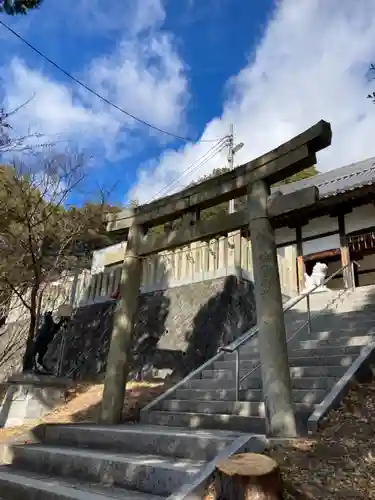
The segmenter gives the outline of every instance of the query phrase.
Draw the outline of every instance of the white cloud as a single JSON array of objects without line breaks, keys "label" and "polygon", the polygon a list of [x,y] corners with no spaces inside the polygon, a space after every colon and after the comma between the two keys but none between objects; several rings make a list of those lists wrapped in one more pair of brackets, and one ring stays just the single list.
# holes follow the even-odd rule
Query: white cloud
[{"label": "white cloud", "polygon": [[[283,0],[278,2],[277,7],[254,54],[250,56],[248,65],[229,82],[229,92],[221,115],[207,124],[201,139],[223,136],[228,133],[229,124],[234,122],[237,140],[245,142],[245,146],[237,155],[236,162],[241,163],[264,153],[309,127],[321,119],[332,122],[333,138],[331,147],[319,154],[319,170],[328,170],[375,154],[375,107],[365,98],[370,88],[375,89],[375,83],[366,81],[366,72],[369,65],[375,58],[375,3],[364,0],[307,0],[303,2],[294,0]],[[207,144],[189,144],[178,152],[167,151],[158,163],[149,164],[139,172],[139,181],[129,195],[142,201],[148,201],[168,183],[174,179],[208,148]],[[193,175],[183,177],[177,189],[217,167],[223,165],[226,159],[222,156],[210,162]]]},{"label": "white cloud", "polygon": [[90,33],[107,33],[112,35],[119,30],[135,35],[139,34],[151,28],[160,27],[164,21],[166,15],[164,5],[164,0],[130,0],[125,1],[120,0],[113,0],[110,2],[104,2],[101,0],[63,0],[50,0],[53,17],[51,23],[61,22],[61,17],[66,19],[67,25],[71,22],[72,15],[79,24],[80,28]]},{"label": "white cloud", "polygon": [[159,26],[164,22],[166,15],[163,3],[159,0],[142,0],[142,4],[141,9],[137,3],[138,2],[133,2],[133,9],[135,6],[135,12],[132,21],[132,26],[133,34],[138,34],[152,27]]},{"label": "white cloud", "polygon": [[[163,128],[176,129],[180,124],[186,101],[187,84],[183,72],[183,65],[172,47],[172,38],[166,34],[155,33],[152,37],[148,38],[146,43],[140,43],[134,39],[122,41],[115,55],[94,60],[87,73],[87,78],[93,88],[101,95],[109,95],[112,101],[132,114],[144,120],[148,120],[159,127]],[[88,95],[83,90],[82,95],[95,109],[108,110],[108,106],[97,99],[87,99]],[[120,120],[135,124],[123,115]]]},{"label": "white cloud", "polygon": [[7,109],[12,109],[25,102],[34,94],[29,103],[12,117],[18,121],[25,121],[30,128],[49,135],[61,134],[62,136],[75,134],[79,132],[85,135],[86,129],[90,130],[94,127],[101,127],[101,123],[92,111],[83,107],[81,103],[75,102],[71,90],[67,87],[44,76],[42,72],[30,68],[20,59],[14,57],[9,68],[10,72],[9,83],[6,93]]},{"label": "white cloud", "polygon": [[[149,8],[144,14],[144,0],[134,0],[128,14],[132,30],[124,35],[113,53],[98,57],[78,76],[88,86],[114,103],[136,116],[155,125],[175,132],[184,127],[184,109],[188,95],[187,83],[182,62],[177,54],[172,35],[159,29],[165,15],[162,0],[147,0]],[[38,68],[32,68],[19,58],[14,57],[8,68],[3,70],[5,102],[7,109],[11,109],[26,101],[35,93],[34,99],[18,113],[14,115],[12,123],[17,132],[22,133],[26,127],[55,139],[76,141],[80,147],[102,147],[111,159],[128,154],[130,149],[137,143],[137,134],[141,131],[145,136],[151,131],[110,106],[69,80],[59,81],[49,78],[46,73]],[[130,20],[134,18],[134,26]]]}]

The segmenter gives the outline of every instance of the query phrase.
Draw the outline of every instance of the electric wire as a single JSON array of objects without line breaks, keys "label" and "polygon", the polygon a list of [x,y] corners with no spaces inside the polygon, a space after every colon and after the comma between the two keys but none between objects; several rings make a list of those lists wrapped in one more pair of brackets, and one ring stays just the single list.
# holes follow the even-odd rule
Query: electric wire
[{"label": "electric wire", "polygon": [[179,183],[181,179],[187,175],[190,175],[198,170],[214,157],[222,151],[227,145],[225,141],[227,140],[227,136],[224,136],[219,143],[213,146],[204,154],[200,157],[193,163],[181,172],[178,177],[166,185],[154,195],[152,199],[145,204],[150,203],[161,196],[163,193],[163,196],[167,196],[174,186]]},{"label": "electric wire", "polygon": [[[107,104],[138,122],[152,129],[180,140],[187,142],[195,142],[193,139],[175,134],[155,126],[125,110],[86,85],[71,74],[43,53],[18,33],[0,19],[0,25],[1,25],[36,53],[74,82]],[[226,145],[227,136],[219,139],[197,141],[203,143],[216,142],[211,148],[195,162],[188,167],[174,180],[165,186],[157,193],[153,197],[147,204],[159,197],[163,192],[165,197],[182,178],[195,172],[223,150]]]},{"label": "electric wire", "polygon": [[207,139],[199,141],[196,141],[191,138],[172,133],[150,123],[125,110],[100,94],[78,79],[47,56],[4,22],[0,20],[0,25],[2,26],[25,44],[32,50],[49,63],[70,79],[90,93],[98,98],[110,106],[131,118],[141,124],[161,133],[175,138],[176,139],[187,142],[216,143],[222,139]]},{"label": "electric wire", "polygon": [[[18,33],[2,21],[0,19],[0,24],[40,56],[69,78],[95,96],[114,108],[142,124],[150,128],[180,140],[188,142],[195,142],[191,138],[185,137],[166,131],[147,122],[128,112],[101,95],[86,85],[56,63],[29,42]],[[166,191],[165,196],[179,182],[182,177],[195,172],[204,165],[226,146],[221,143],[227,139],[228,135],[220,139],[205,140],[197,141],[203,143],[215,142],[215,144],[203,155],[180,174],[178,178],[168,184],[153,197],[148,203],[158,198],[160,194]],[[211,151],[220,146],[220,148],[213,154],[211,154],[209,158],[205,158]]]},{"label": "electric wire", "polygon": [[173,181],[165,187],[162,191],[169,187],[172,188],[180,182],[181,178],[194,173],[198,170],[214,157],[222,151],[226,147],[225,143],[215,147],[217,151],[213,151],[207,158],[205,158],[211,150],[209,150],[206,154],[199,158],[196,162],[192,164],[187,168]]}]

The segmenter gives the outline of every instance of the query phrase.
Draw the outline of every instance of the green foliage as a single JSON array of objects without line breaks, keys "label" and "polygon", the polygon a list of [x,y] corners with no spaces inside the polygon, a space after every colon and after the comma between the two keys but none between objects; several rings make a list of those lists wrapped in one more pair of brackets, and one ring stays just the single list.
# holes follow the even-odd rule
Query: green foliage
[{"label": "green foliage", "polygon": [[[92,251],[97,248],[109,245],[111,241],[105,229],[105,213],[120,209],[103,203],[89,202],[80,207],[66,207],[65,202],[68,194],[80,179],[76,165],[59,154],[57,157],[45,159],[41,170],[42,174],[35,175],[32,170],[13,165],[0,167],[0,294],[3,300],[12,293],[22,294],[28,289],[32,288],[38,290],[42,283],[59,277],[61,272],[89,266],[91,262]],[[25,306],[30,309],[33,305],[24,302]],[[56,177],[58,171],[61,177]]]},{"label": "green foliage", "polygon": [[4,13],[8,15],[23,15],[27,14],[29,10],[35,9],[41,6],[43,0],[0,0],[0,13]]},{"label": "green foliage", "polygon": [[[292,183],[304,179],[309,178],[319,173],[315,165],[314,165],[274,185],[275,186]],[[206,209],[201,212],[201,219],[207,219],[224,214],[228,214],[229,202],[224,202],[220,204]],[[210,174],[203,177],[197,182],[200,182],[218,176],[231,170],[227,167],[215,169]],[[236,210],[241,210],[245,203],[245,197],[235,199],[234,205]]]},{"label": "green foliage", "polygon": [[130,209],[134,209],[138,207],[140,205],[138,200],[136,199],[131,199],[128,204],[128,208]]},{"label": "green foliage", "polygon": [[276,186],[285,184],[289,184],[295,182],[312,177],[318,174],[319,174],[319,172],[314,164],[313,166],[309,167],[302,171],[274,185]]},{"label": "green foliage", "polygon": [[205,181],[205,180],[220,176],[221,175],[230,171],[230,168],[228,167],[221,167],[219,168],[214,168],[211,173],[206,175],[199,179],[198,183]]},{"label": "green foliage", "polygon": [[[229,206],[228,202],[224,202],[214,206],[210,207],[202,211],[200,215],[201,220],[206,220],[219,215],[228,213],[228,206]],[[198,182],[199,183],[212,178],[217,177],[221,175],[230,171],[229,167],[222,167],[220,168],[216,168],[209,174],[202,177]]]}]

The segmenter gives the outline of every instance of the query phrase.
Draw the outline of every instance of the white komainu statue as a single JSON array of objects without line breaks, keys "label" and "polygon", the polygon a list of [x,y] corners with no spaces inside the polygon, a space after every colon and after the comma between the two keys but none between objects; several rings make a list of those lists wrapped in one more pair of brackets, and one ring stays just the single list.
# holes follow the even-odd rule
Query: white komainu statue
[{"label": "white komainu statue", "polygon": [[323,284],[326,277],[328,266],[324,263],[318,262],[314,265],[311,276],[305,273],[305,291],[310,290],[318,286],[320,287],[315,290],[317,291],[324,291],[329,289]]}]

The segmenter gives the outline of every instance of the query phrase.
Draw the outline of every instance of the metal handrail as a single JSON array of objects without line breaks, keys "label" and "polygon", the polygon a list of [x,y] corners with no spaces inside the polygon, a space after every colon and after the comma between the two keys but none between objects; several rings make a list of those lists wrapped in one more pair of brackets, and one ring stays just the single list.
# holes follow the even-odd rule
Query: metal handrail
[{"label": "metal handrail", "polygon": [[[222,358],[226,352],[237,352],[236,361],[236,384],[236,396],[238,401],[240,383],[239,372],[239,348],[253,338],[259,331],[257,325],[251,328],[240,337],[227,346],[220,347],[215,355],[190,373],[176,384],[168,389],[154,400],[144,407],[140,412],[148,412],[162,401],[172,394],[187,382],[193,379],[203,371]],[[283,309],[285,313],[301,301],[306,298],[308,307],[308,314],[310,315],[309,297],[312,292],[332,279],[351,265],[348,264],[334,273],[321,284],[316,286],[285,302]],[[352,261],[355,265],[359,266],[358,262]],[[255,369],[259,368],[259,364]]]},{"label": "metal handrail", "polygon": [[184,378],[179,381],[172,387],[168,389],[154,400],[152,401],[141,410],[141,412],[147,412],[158,404],[172,394],[190,380],[191,380],[205,369],[210,366],[224,356],[224,351],[218,351],[215,355],[197,368],[191,372]]},{"label": "metal handrail", "polygon": [[[312,288],[305,291],[298,295],[298,296],[288,300],[283,304],[283,313],[287,312],[300,302],[305,299],[309,298],[310,294],[320,287],[323,286],[330,281],[344,270],[352,264],[348,264],[333,273],[320,284],[316,285]],[[236,350],[253,337],[258,332],[258,328],[259,327],[255,326],[246,333],[238,339],[232,343],[227,346],[220,347],[219,350],[222,350],[226,352],[233,352]],[[356,261],[352,261],[352,263],[359,267],[360,267]]]},{"label": "metal handrail", "polygon": [[[294,299],[291,299],[284,309],[283,307],[284,314],[305,298],[307,302],[307,310],[308,318],[306,322],[292,334],[292,336],[287,339],[287,344],[291,340],[302,330],[308,325],[309,334],[311,334],[311,320],[316,318],[318,316],[311,317],[310,302],[310,294],[320,287],[323,286],[353,264],[360,268],[360,266],[356,261],[352,261],[351,263],[344,266],[333,273],[320,284],[304,292]],[[236,354],[236,399],[238,402],[241,383],[253,373],[262,365],[259,363],[247,373],[244,376],[240,377],[240,367],[239,348],[245,342],[241,342],[235,350]],[[247,338],[246,342],[260,330],[256,326],[256,330],[252,335]],[[224,347],[220,349],[229,352],[234,352],[234,350],[230,350]],[[326,305],[323,310],[327,307]]]}]

